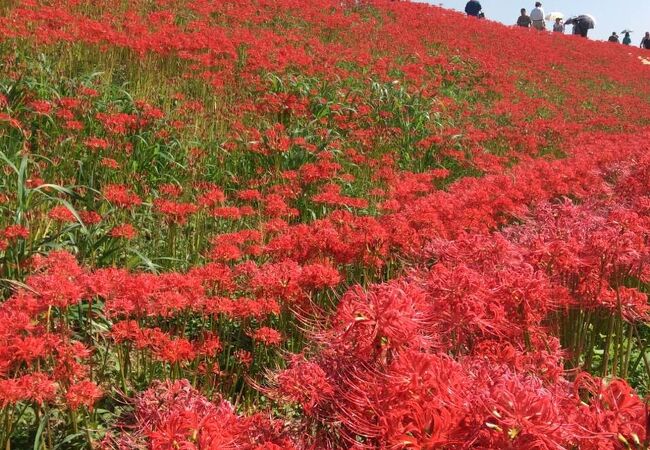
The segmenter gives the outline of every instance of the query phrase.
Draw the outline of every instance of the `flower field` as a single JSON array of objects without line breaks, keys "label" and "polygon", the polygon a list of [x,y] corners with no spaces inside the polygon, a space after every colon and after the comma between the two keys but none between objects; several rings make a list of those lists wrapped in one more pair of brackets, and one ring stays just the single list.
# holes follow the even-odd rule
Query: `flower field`
[{"label": "flower field", "polygon": [[439,449],[588,450],[649,449],[650,415],[645,399],[650,390],[650,68],[640,62],[642,50],[498,25],[422,4],[390,1],[312,0],[13,0],[0,2],[0,439],[2,450]]}]

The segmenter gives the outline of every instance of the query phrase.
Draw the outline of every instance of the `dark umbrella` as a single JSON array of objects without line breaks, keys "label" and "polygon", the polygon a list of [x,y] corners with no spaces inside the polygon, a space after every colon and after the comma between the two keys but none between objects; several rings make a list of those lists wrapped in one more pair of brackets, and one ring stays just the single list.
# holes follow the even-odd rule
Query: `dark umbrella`
[{"label": "dark umbrella", "polygon": [[588,14],[584,14],[584,15],[577,16],[577,20],[581,22],[588,27],[586,28],[588,29],[594,29],[596,24],[595,18],[592,16]]},{"label": "dark umbrella", "polygon": [[565,25],[575,25],[579,24],[587,29],[595,29],[595,21],[594,17],[588,14],[571,17],[565,21]]}]

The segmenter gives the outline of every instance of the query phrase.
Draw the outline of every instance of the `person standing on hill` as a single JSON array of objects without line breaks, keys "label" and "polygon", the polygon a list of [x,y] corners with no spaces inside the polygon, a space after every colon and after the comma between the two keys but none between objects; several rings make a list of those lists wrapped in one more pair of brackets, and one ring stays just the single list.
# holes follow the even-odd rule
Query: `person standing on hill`
[{"label": "person standing on hill", "polygon": [[517,20],[517,21],[516,25],[522,27],[528,28],[530,27],[532,23],[531,19],[527,14],[526,8],[522,8],[520,12],[521,12],[521,14]]},{"label": "person standing on hill", "polygon": [[650,49],[650,32],[646,32],[644,37],[642,41],[641,40],[640,48],[646,49]]},{"label": "person standing on hill", "polygon": [[560,19],[559,17],[555,19],[555,22],[553,26],[553,32],[564,33],[565,31],[565,26],[561,18]]},{"label": "person standing on hill", "polygon": [[619,40],[619,37],[616,32],[613,32],[611,36],[608,39],[609,42],[617,43],[621,42]]},{"label": "person standing on hill", "polygon": [[530,16],[531,21],[532,19],[532,24],[535,29],[540,30],[546,30],[545,16],[544,9],[543,11],[541,2],[535,2],[535,8],[531,11]]},{"label": "person standing on hill", "polygon": [[628,33],[627,31],[624,36],[623,41],[622,40],[623,45],[629,46],[632,42],[629,31]]},{"label": "person standing on hill", "polygon": [[572,21],[573,25],[573,35],[578,35],[586,38],[588,35],[588,31],[589,29],[587,24],[584,19],[578,18],[577,18]]},{"label": "person standing on hill", "polygon": [[471,0],[466,3],[465,11],[468,16],[478,17],[481,13],[482,7],[479,1],[475,0]]}]

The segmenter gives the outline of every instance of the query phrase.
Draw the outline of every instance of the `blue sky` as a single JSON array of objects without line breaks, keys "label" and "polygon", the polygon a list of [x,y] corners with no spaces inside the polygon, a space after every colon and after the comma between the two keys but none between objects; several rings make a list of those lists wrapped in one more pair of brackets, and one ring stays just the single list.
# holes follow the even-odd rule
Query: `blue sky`
[{"label": "blue sky", "polygon": [[[590,31],[589,37],[593,39],[605,39],[614,31],[619,32],[627,27],[635,31],[632,35],[633,45],[638,46],[645,32],[650,30],[650,0],[538,0],[543,3],[543,7],[546,12],[559,11],[567,15],[571,15],[587,13],[592,14],[597,20],[597,28]],[[514,24],[519,14],[519,10],[523,7],[530,11],[534,6],[535,0],[480,0],[484,11],[489,19],[498,21],[509,25]],[[415,0],[437,5],[441,3],[444,7],[454,9],[463,10],[467,0]]]}]

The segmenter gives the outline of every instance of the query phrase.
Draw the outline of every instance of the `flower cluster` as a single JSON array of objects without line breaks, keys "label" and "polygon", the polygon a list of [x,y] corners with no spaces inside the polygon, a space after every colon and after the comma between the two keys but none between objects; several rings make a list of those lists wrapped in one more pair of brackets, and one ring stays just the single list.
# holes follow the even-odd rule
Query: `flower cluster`
[{"label": "flower cluster", "polygon": [[640,50],[506,27],[419,3],[382,0],[166,1],[16,0],[0,8],[0,171],[0,448],[212,449],[643,449],[650,444],[648,412],[643,400],[650,381],[649,341],[650,229],[650,90]]}]

